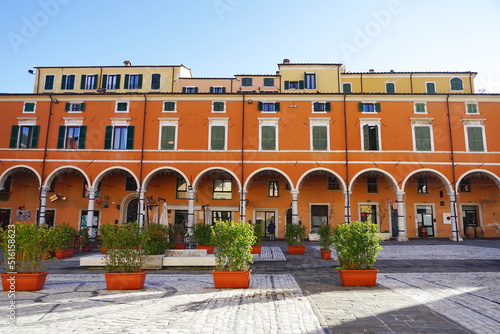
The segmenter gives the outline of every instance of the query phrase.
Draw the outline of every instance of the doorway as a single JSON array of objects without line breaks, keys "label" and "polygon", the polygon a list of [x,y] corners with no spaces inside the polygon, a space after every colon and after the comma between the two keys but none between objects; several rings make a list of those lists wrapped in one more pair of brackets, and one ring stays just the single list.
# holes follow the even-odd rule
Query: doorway
[{"label": "doorway", "polygon": [[399,233],[399,227],[398,214],[398,210],[391,207],[391,223],[392,227],[391,231],[392,233],[392,237],[398,237]]},{"label": "doorway", "polygon": [[474,205],[466,205],[462,206],[463,228],[464,234],[467,228],[468,227],[472,227],[474,228],[479,226],[478,215],[478,207]]},{"label": "doorway", "polygon": [[362,204],[364,205],[360,205],[360,221],[365,222],[369,222],[378,225],[377,216],[377,205],[368,205]]},{"label": "doorway", "polygon": [[138,208],[139,202],[139,200],[138,199],[134,199],[130,201],[127,207],[127,210],[126,223],[137,222],[138,222],[138,212],[139,206]]},{"label": "doorway", "polygon": [[174,219],[174,223],[177,224],[182,224],[183,226],[187,226],[188,216],[188,211],[186,210],[176,210],[175,212]]},{"label": "doorway", "polygon": [[[268,237],[270,236],[268,232],[268,226],[271,221],[276,225],[276,218],[275,220],[276,215],[275,211],[256,211],[255,214],[255,220],[256,224],[260,224],[263,226],[264,230],[264,237]],[[276,231],[275,235],[277,236],[277,228]]]},{"label": "doorway", "polygon": [[435,235],[434,226],[433,207],[430,205],[418,205],[416,206],[417,216],[417,222],[418,226],[422,226],[422,227],[426,228],[428,237],[434,237]]},{"label": "doorway", "polygon": [[319,231],[319,227],[323,225],[327,225],[329,224],[328,213],[329,209],[328,205],[311,205],[311,233],[318,233]]},{"label": "doorway", "polygon": [[0,224],[1,228],[5,229],[8,226],[10,222],[11,213],[11,209],[0,209]]},{"label": "doorway", "polygon": [[80,224],[80,228],[87,226],[92,230],[91,235],[95,236],[98,235],[99,221],[99,217],[100,211],[94,211],[93,215],[93,222],[90,227],[87,223],[87,220],[88,210],[82,210],[81,213]]}]

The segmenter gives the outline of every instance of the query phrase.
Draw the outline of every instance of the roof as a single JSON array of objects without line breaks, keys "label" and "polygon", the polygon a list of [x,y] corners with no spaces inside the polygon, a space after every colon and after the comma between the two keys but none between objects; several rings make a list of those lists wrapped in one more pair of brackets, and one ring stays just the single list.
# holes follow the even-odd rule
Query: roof
[{"label": "roof", "polygon": [[385,74],[389,75],[398,74],[472,74],[477,75],[477,72],[465,71],[391,71],[387,72],[345,72],[342,74]]},{"label": "roof", "polygon": [[187,67],[181,64],[182,65],[115,65],[109,66],[103,65],[93,66],[87,65],[89,66],[37,66],[33,68],[42,68],[40,69],[49,68],[118,68],[139,67],[184,67],[188,69]]}]

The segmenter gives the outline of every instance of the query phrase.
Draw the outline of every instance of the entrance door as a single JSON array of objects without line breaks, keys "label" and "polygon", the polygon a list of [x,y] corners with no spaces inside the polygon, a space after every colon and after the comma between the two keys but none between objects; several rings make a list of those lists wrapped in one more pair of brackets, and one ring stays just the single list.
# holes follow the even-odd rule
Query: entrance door
[{"label": "entrance door", "polygon": [[0,224],[1,228],[5,229],[8,226],[10,222],[11,213],[11,209],[0,209]]},{"label": "entrance door", "polygon": [[476,227],[480,225],[478,223],[477,206],[473,206],[467,205],[469,206],[462,206],[463,215],[463,221],[464,229],[463,228],[464,234],[467,228],[468,227]]},{"label": "entrance door", "polygon": [[188,211],[184,210],[176,210],[175,212],[174,219],[174,223],[177,224],[182,224],[183,226],[187,226],[188,215]]},{"label": "entrance door", "polygon": [[375,205],[360,205],[360,220],[363,222],[369,222],[374,224],[378,224],[377,221],[377,206]]},{"label": "entrance door", "polygon": [[[92,226],[89,226],[89,228],[91,228],[93,232],[93,236],[97,236],[98,235],[98,231],[99,215],[100,211],[94,211],[93,221]],[[89,225],[87,225],[87,220],[88,210],[82,210],[81,212],[81,216],[80,227],[84,227]]]},{"label": "entrance door", "polygon": [[275,212],[273,211],[256,211],[255,214],[255,221],[257,224],[261,223],[264,229],[264,235],[265,237],[269,236],[268,230],[268,226],[271,221],[276,225]]},{"label": "entrance door", "polygon": [[137,222],[138,222],[138,209],[139,201],[138,199],[134,199],[130,201],[127,207],[127,216],[126,223]]},{"label": "entrance door", "polygon": [[311,205],[311,233],[318,233],[320,225],[328,225],[328,205]]},{"label": "entrance door", "polygon": [[427,229],[427,235],[430,237],[434,237],[434,224],[433,211],[432,206],[428,205],[418,205],[417,208],[417,222],[419,226],[421,225]]},{"label": "entrance door", "polygon": [[398,210],[391,207],[391,215],[392,233],[392,237],[398,237],[399,233],[398,218]]}]

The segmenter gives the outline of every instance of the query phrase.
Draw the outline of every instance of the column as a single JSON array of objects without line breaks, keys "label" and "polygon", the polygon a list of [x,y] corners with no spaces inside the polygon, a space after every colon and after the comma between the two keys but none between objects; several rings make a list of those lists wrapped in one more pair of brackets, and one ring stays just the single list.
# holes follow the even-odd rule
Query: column
[{"label": "column", "polygon": [[458,224],[457,207],[456,202],[456,198],[455,194],[448,194],[450,198],[450,210],[451,216],[450,214],[452,229],[452,234],[450,238],[450,240],[455,241],[463,241],[459,234]]},{"label": "column", "polygon": [[351,212],[350,197],[352,193],[351,191],[345,191],[343,192],[344,198],[344,221],[346,222],[350,222],[351,220]]},{"label": "column", "polygon": [[95,238],[96,236],[93,229],[94,212],[95,200],[95,188],[91,187],[88,187],[87,190],[89,194],[88,212],[87,215],[87,227],[89,227],[89,232],[90,238]]},{"label": "column", "polygon": [[403,196],[405,195],[405,191],[397,191],[397,200],[396,200],[398,215],[398,232],[397,241],[409,241],[409,240],[406,233],[406,225],[405,204],[403,200]]},{"label": "column", "polygon": [[299,224],[298,204],[298,197],[299,191],[297,190],[293,190],[291,191],[292,199],[292,223],[295,224]]},{"label": "column", "polygon": [[241,190],[240,193],[240,221],[242,222],[246,222],[246,195],[247,191],[245,190]]},{"label": "column", "polygon": [[144,225],[144,215],[145,217],[144,208],[144,203],[145,193],[147,190],[143,188],[141,188],[139,192],[138,214],[138,222],[140,227],[143,227]]},{"label": "column", "polygon": [[41,225],[45,224],[45,217],[46,207],[47,195],[48,187],[42,186],[41,188],[40,197],[40,201],[39,220],[39,225]]},{"label": "column", "polygon": [[190,185],[187,192],[188,194],[188,223],[187,230],[188,228],[188,233],[191,237],[193,235],[194,219],[194,209],[195,189],[194,191]]}]

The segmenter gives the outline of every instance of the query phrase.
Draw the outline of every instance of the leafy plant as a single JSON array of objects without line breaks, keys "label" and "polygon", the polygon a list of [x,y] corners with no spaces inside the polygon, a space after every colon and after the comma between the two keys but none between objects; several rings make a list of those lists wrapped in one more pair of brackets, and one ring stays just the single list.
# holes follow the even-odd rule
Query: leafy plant
[{"label": "leafy plant", "polygon": [[285,230],[285,240],[287,244],[287,245],[292,246],[303,245],[306,235],[306,228],[304,225],[300,224],[295,224],[291,223],[286,225]]},{"label": "leafy plant", "polygon": [[254,231],[254,233],[256,240],[255,244],[257,245],[261,245],[262,243],[263,232],[263,228],[261,223],[255,223],[257,224],[253,225]]},{"label": "leafy plant", "polygon": [[4,231],[0,229],[2,234],[1,243],[1,247],[5,257],[6,271],[8,272],[39,273],[44,261],[48,257],[49,243],[48,237],[49,230],[35,224],[15,222],[17,223],[8,226]]},{"label": "leafy plant", "polygon": [[251,247],[255,242],[254,229],[252,225],[243,222],[221,221],[211,227],[213,232],[213,236],[212,241],[215,248],[216,264],[216,271],[245,271],[249,270],[253,257],[251,253]]},{"label": "leafy plant", "polygon": [[354,222],[340,224],[333,229],[333,243],[341,266],[336,269],[358,270],[365,269],[373,269],[377,257],[382,248],[380,245],[380,240],[377,229],[377,225],[369,222],[364,222],[352,221]]},{"label": "leafy plant", "polygon": [[87,226],[83,226],[78,232],[80,243],[81,246],[83,247],[90,246],[91,244],[91,240],[89,232],[89,228]]},{"label": "leafy plant", "polygon": [[146,255],[160,255],[165,253],[165,249],[170,248],[168,236],[168,226],[160,224],[150,224],[142,229],[142,248]]},{"label": "leafy plant", "polygon": [[210,225],[207,225],[203,223],[197,223],[194,228],[193,235],[196,240],[198,245],[205,246],[211,245],[212,234],[212,230]]},{"label": "leafy plant", "polygon": [[169,239],[172,244],[180,244],[184,243],[186,232],[187,234],[187,229],[185,225],[183,224],[175,223],[171,225],[170,224],[169,233]]},{"label": "leafy plant", "polygon": [[63,250],[73,248],[73,239],[76,234],[76,230],[72,227],[65,223],[62,223],[50,228],[49,231],[49,236],[50,250],[54,251],[55,250]]},{"label": "leafy plant", "polygon": [[320,226],[318,231],[319,233],[319,243],[320,247],[326,250],[329,250],[333,244],[333,227],[329,225],[325,224],[321,226]]},{"label": "leafy plant", "polygon": [[142,249],[140,249],[141,241],[141,229],[137,223],[131,223],[123,225],[106,224],[101,227],[101,235],[103,246],[107,248],[106,259],[106,270],[109,272],[140,272],[144,259],[144,253]]}]

